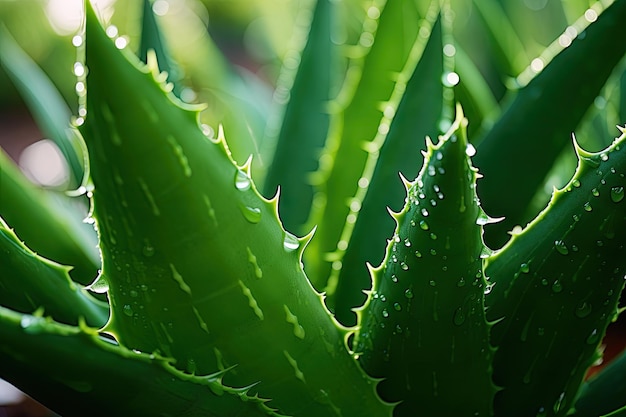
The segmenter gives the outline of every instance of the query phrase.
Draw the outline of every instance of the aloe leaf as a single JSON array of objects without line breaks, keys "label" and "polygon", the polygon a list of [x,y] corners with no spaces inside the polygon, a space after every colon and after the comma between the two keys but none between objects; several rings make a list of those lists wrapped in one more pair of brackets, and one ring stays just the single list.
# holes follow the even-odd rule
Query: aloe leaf
[{"label": "aloe leaf", "polygon": [[493,353],[489,346],[489,324],[485,319],[484,302],[485,281],[483,277],[481,254],[484,248],[481,237],[482,223],[486,218],[479,206],[475,191],[476,171],[471,165],[467,154],[466,121],[459,108],[457,119],[449,131],[436,146],[428,141],[424,165],[415,181],[407,185],[408,202],[400,213],[393,215],[397,223],[396,233],[387,248],[386,258],[380,266],[373,270],[374,286],[370,299],[360,312],[362,321],[357,337],[355,350],[364,369],[373,376],[385,378],[379,385],[380,397],[391,402],[401,401],[394,411],[394,416],[435,415],[462,415],[491,416],[493,399],[496,389],[491,380],[491,362]]},{"label": "aloe leaf", "polygon": [[616,314],[619,297],[623,287],[626,267],[623,257],[626,204],[623,199],[626,182],[626,153],[624,147],[626,135],[622,134],[608,149],[598,153],[587,153],[576,146],[579,163],[575,175],[565,188],[555,192],[547,208],[520,234],[516,234],[504,248],[488,259],[486,270],[495,285],[487,298],[489,320],[502,320],[492,328],[492,342],[497,348],[494,363],[494,382],[503,388],[496,398],[496,415],[532,415],[543,412],[547,416],[564,416],[570,407],[587,368],[594,362],[597,348],[609,324]]},{"label": "aloe leaf", "polygon": [[[332,40],[332,33],[336,11],[334,2],[329,0],[317,0],[306,44],[301,54],[294,52],[300,56],[291,56],[285,62],[282,75],[279,79],[276,96],[285,97],[293,97],[285,107],[282,122],[276,142],[274,157],[264,183],[264,195],[273,195],[280,186],[280,215],[286,229],[295,232],[303,232],[302,228],[308,217],[313,198],[313,188],[308,177],[318,168],[318,157],[327,136],[330,116],[327,109],[336,81],[333,75],[337,73],[335,64],[338,58],[338,51]],[[293,72],[298,69],[294,79],[288,72]],[[293,85],[286,85],[291,77]],[[299,66],[293,64],[299,60]]]},{"label": "aloe leaf", "polygon": [[[299,239],[284,231],[277,216],[277,202],[262,199],[250,177],[249,164],[238,168],[230,157],[222,134],[215,141],[205,137],[197,122],[199,109],[184,105],[164,92],[153,57],[145,67],[126,51],[115,48],[92,12],[88,7],[86,28],[87,100],[87,117],[82,129],[89,151],[94,188],[93,203],[103,256],[103,274],[99,283],[108,285],[112,314],[105,330],[115,336],[122,346],[149,353],[156,352],[175,359],[176,368],[202,376],[236,365],[223,379],[230,386],[254,385],[249,392],[272,400],[267,404],[291,416],[334,416],[349,412],[364,416],[390,416],[392,410],[375,395],[375,382],[364,374],[345,347],[346,330],[339,327],[326,311],[321,296],[313,290],[299,263],[307,238]],[[136,94],[126,94],[131,87]]]},{"label": "aloe leaf", "polygon": [[[535,215],[524,211],[527,203],[537,192],[553,162],[567,144],[567,139],[600,91],[615,66],[626,51],[626,44],[623,40],[623,22],[626,17],[626,1],[618,0],[600,13],[601,6],[598,2],[589,16],[599,15],[594,23],[589,24],[584,18],[572,26],[579,36],[571,40],[572,28],[564,34],[571,41],[571,45],[564,48],[557,42],[524,73],[517,79],[524,83],[524,78],[533,78],[517,91],[513,91],[514,95],[496,123],[485,134],[479,142],[475,163],[485,177],[479,184],[479,195],[485,209],[493,216],[507,216],[503,222],[486,228],[486,242],[495,248],[501,246],[507,237],[505,232],[518,224],[524,224]],[[531,68],[545,64],[545,68],[536,75]],[[533,168],[529,171],[528,163],[531,159]],[[556,55],[551,61],[549,55]]]},{"label": "aloe leaf", "polygon": [[575,411],[569,414],[574,417],[591,417],[608,413],[614,410],[626,407],[626,381],[623,376],[626,372],[626,352],[622,352],[618,357],[614,359],[604,368],[597,374],[583,384],[576,400],[574,407]]},{"label": "aloe leaf", "polygon": [[151,0],[143,0],[143,6],[141,39],[139,55],[140,59],[145,63],[147,63],[148,50],[154,50],[160,71],[168,74],[168,81],[173,83],[173,91],[177,96],[180,94],[181,86],[180,81],[181,77],[175,63],[172,59],[153,10],[153,4]]},{"label": "aloe leaf", "polygon": [[483,120],[495,117],[499,112],[500,106],[485,79],[478,68],[460,45],[454,44],[454,51],[455,72],[458,73],[460,81],[455,88],[455,96],[458,101],[463,104],[464,112],[472,123],[468,128],[471,136],[472,128],[475,132]]},{"label": "aloe leaf", "polygon": [[253,166],[258,179],[264,177],[268,157],[263,151],[266,144],[263,135],[269,113],[271,102],[271,91],[264,82],[251,73],[228,62],[209,34],[204,20],[195,7],[191,4],[177,8],[177,13],[169,13],[159,18],[159,23],[173,61],[183,69],[188,88],[183,90],[196,98],[192,102],[208,102],[208,107],[201,115],[201,121],[207,126],[203,127],[214,136],[220,124],[226,132],[232,139],[229,146],[235,160],[242,164],[250,155],[254,155]]},{"label": "aloe leaf", "polygon": [[41,308],[48,315],[57,321],[70,324],[77,324],[81,317],[91,326],[103,326],[108,318],[108,308],[106,304],[93,298],[83,289],[74,284],[69,275],[70,267],[63,266],[48,260],[36,254],[26,247],[0,216],[0,305],[26,313],[31,313]]},{"label": "aloe leaf", "polygon": [[[347,325],[356,325],[356,315],[350,310],[363,304],[365,297],[362,291],[371,288],[370,273],[365,263],[380,264],[384,255],[386,240],[392,236],[395,224],[387,212],[388,207],[395,211],[401,210],[406,191],[399,177],[399,173],[406,178],[416,178],[419,168],[416,162],[421,160],[425,136],[437,137],[444,114],[444,107],[451,107],[444,99],[444,86],[441,79],[445,77],[443,50],[443,27],[441,14],[430,31],[430,37],[419,37],[387,105],[381,125],[388,125],[388,135],[377,138],[381,143],[380,151],[371,153],[368,165],[375,164],[369,185],[360,189],[350,209],[354,224],[345,253],[337,251],[338,258],[342,264],[342,268],[333,270],[328,288],[330,303],[338,320]],[[335,291],[331,290],[335,281],[337,286]]]},{"label": "aloe leaf", "polygon": [[621,123],[626,123],[626,69],[625,69],[619,79],[619,99],[620,97],[619,104],[619,119],[623,122]]},{"label": "aloe leaf", "polygon": [[47,318],[17,313],[0,307],[0,336],[4,342],[0,345],[1,376],[21,389],[26,390],[37,399],[65,417],[126,415],[131,416],[196,416],[219,417],[244,415],[253,417],[282,416],[266,405],[267,400],[248,394],[248,388],[230,388],[221,382],[222,374],[202,376],[189,375],[175,369],[166,358],[130,350],[114,344],[98,335],[97,330],[82,324],[78,327],[59,324]]},{"label": "aloe leaf", "polygon": [[433,21],[424,21],[430,1],[402,0],[402,1],[374,1],[368,10],[359,44],[352,52],[359,57],[352,64],[343,87],[333,105],[329,136],[320,161],[320,168],[312,178],[316,189],[309,225],[317,225],[316,234],[305,254],[307,273],[316,288],[324,289],[331,273],[333,263],[338,257],[333,255],[336,250],[345,250],[344,227],[353,227],[345,222],[350,214],[350,205],[359,191],[359,182],[369,181],[370,173],[364,173],[370,155],[380,146],[376,139],[385,106],[390,99],[397,81],[397,75],[404,67],[418,36],[420,28],[430,29]]},{"label": "aloe leaf", "polygon": [[489,40],[492,44],[495,50],[498,63],[503,67],[503,73],[513,75],[520,73],[529,61],[523,43],[505,12],[501,3],[494,0],[473,0],[472,4],[483,22],[484,26],[487,31]]},{"label": "aloe leaf", "polygon": [[619,409],[602,416],[603,417],[622,417],[626,416],[626,407],[623,407]]},{"label": "aloe leaf", "polygon": [[83,215],[76,206],[78,202],[39,188],[29,181],[7,155],[0,148],[0,216],[15,229],[20,238],[28,242],[30,248],[44,257],[73,268],[70,274],[74,280],[82,284],[87,284],[92,281],[100,266],[100,256],[96,247],[97,238],[91,225],[81,223],[80,219]]},{"label": "aloe leaf", "polygon": [[69,125],[71,111],[58,91],[46,74],[36,64],[20,47],[15,41],[4,25],[0,25],[0,63],[28,106],[41,131],[58,146],[68,164],[70,180],[68,186],[71,190],[77,188],[82,184],[84,177],[86,156],[83,151],[84,146],[75,132]]}]

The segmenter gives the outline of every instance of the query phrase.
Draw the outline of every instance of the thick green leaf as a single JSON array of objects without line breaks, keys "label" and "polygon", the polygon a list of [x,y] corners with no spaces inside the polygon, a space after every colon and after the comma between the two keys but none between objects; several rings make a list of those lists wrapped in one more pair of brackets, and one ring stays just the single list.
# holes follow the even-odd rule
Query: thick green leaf
[{"label": "thick green leaf", "polygon": [[168,82],[173,82],[173,91],[178,97],[182,88],[181,81],[181,75],[176,64],[172,59],[167,45],[165,41],[153,10],[153,2],[150,0],[143,0],[143,6],[141,40],[139,55],[140,59],[145,63],[147,63],[148,50],[153,50],[157,59],[159,70],[168,74]]},{"label": "thick green leaf", "polygon": [[[387,105],[381,125],[387,126],[388,134],[377,139],[381,150],[372,152],[367,163],[367,169],[376,164],[368,186],[360,188],[350,208],[349,225],[354,228],[348,238],[349,242],[345,250],[335,252],[343,267],[333,270],[328,288],[330,303],[338,320],[347,325],[356,325],[356,316],[351,310],[362,305],[365,300],[363,291],[371,288],[370,276],[366,263],[377,265],[381,263],[385,250],[385,243],[393,234],[395,223],[388,213],[388,208],[397,211],[401,210],[406,191],[398,174],[408,178],[415,178],[418,173],[425,137],[437,137],[443,119],[451,109],[450,103],[444,99],[444,88],[449,95],[453,93],[441,83],[446,76],[443,53],[444,25],[440,14],[433,26],[428,30],[430,37],[419,37]],[[344,229],[344,238],[349,232]]]},{"label": "thick green leaf", "polygon": [[592,417],[608,413],[621,408],[626,408],[626,380],[624,376],[626,373],[626,352],[623,352],[601,371],[583,384],[577,398],[574,406],[575,412],[569,414],[573,417]]},{"label": "thick green leaf", "polygon": [[505,12],[501,3],[494,0],[474,0],[472,3],[474,9],[483,22],[488,35],[488,39],[492,45],[496,53],[497,63],[504,69],[500,72],[510,76],[514,76],[522,71],[528,63],[529,60],[523,43]]},{"label": "thick green leaf", "polygon": [[345,330],[338,327],[324,307],[321,296],[314,291],[303,272],[300,260],[307,239],[298,239],[283,230],[277,216],[277,202],[262,199],[251,180],[248,166],[236,167],[230,156],[221,134],[216,142],[206,137],[197,123],[198,109],[189,108],[164,91],[153,59],[144,67],[130,53],[116,49],[92,12],[88,7],[86,31],[87,96],[87,117],[82,130],[89,149],[94,190],[93,202],[103,256],[103,273],[99,284],[108,285],[112,316],[106,327],[125,347],[174,358],[178,369],[204,376],[231,366],[237,367],[223,377],[226,384],[233,386],[254,385],[249,393],[272,399],[269,405],[286,414],[301,416],[337,416],[348,412],[364,416],[390,416],[391,408],[376,397],[374,381],[367,377],[344,346]]},{"label": "thick green leaf", "polygon": [[86,210],[79,202],[40,188],[31,183],[7,155],[0,148],[0,215],[9,225],[15,229],[20,238],[27,242],[29,247],[42,256],[73,268],[70,274],[75,281],[86,284],[92,281],[100,267],[100,257],[96,247],[97,239],[92,225],[81,223],[83,215],[80,210]]},{"label": "thick green leaf", "polygon": [[103,326],[108,318],[108,306],[92,297],[83,289],[78,287],[70,278],[69,273],[70,267],[63,266],[48,260],[36,254],[26,247],[0,216],[0,305],[9,308],[26,313],[30,313],[40,309],[55,320],[63,323],[76,324],[82,319],[91,326]]},{"label": "thick green leaf", "polygon": [[577,147],[579,165],[575,175],[564,189],[555,192],[549,206],[523,232],[516,234],[504,248],[488,259],[486,272],[493,282],[493,289],[487,298],[488,318],[493,321],[502,320],[492,328],[492,342],[497,348],[494,363],[494,382],[503,388],[496,397],[496,414],[501,416],[542,414],[548,416],[562,416],[567,414],[586,371],[596,358],[596,350],[609,323],[614,318],[626,271],[626,262],[623,257],[626,240],[626,201],[623,196],[626,185],[626,134],[622,134],[605,152],[587,153]]},{"label": "thick green leaf", "polygon": [[355,350],[364,369],[373,376],[385,379],[378,385],[382,398],[392,402],[401,402],[394,411],[394,416],[462,416],[491,416],[496,388],[491,380],[491,364],[493,352],[489,344],[489,324],[485,319],[484,302],[485,281],[483,277],[481,255],[484,249],[481,237],[483,222],[487,219],[479,206],[475,191],[476,171],[471,165],[467,154],[466,121],[460,113],[452,128],[435,146],[429,142],[423,166],[416,180],[408,185],[407,203],[402,211],[394,216],[397,222],[396,234],[389,243],[385,260],[374,272],[374,288],[368,303],[362,310],[362,323],[357,337]]},{"label": "thick green leaf", "polygon": [[78,327],[63,325],[43,317],[20,314],[0,307],[0,338],[4,341],[0,346],[0,376],[20,388],[65,417],[97,416],[174,417],[234,417],[243,415],[252,417],[283,416],[266,405],[267,400],[248,395],[248,388],[230,388],[221,383],[222,373],[206,376],[196,376],[184,373],[174,368],[168,360],[157,355],[131,351],[99,336],[97,330],[82,324]]},{"label": "thick green leaf", "polygon": [[[309,224],[317,226],[317,231],[305,254],[305,262],[307,273],[316,288],[324,289],[331,274],[333,263],[341,257],[334,254],[338,250],[343,253],[353,225],[347,222],[351,203],[356,199],[360,204],[360,199],[356,197],[360,189],[359,185],[370,179],[374,166],[367,166],[371,154],[378,151],[382,139],[388,132],[388,121],[384,120],[384,111],[392,96],[398,77],[408,60],[421,28],[429,29],[433,23],[424,20],[431,2],[424,0],[399,0],[387,1],[375,1],[368,10],[368,16],[364,23],[359,45],[354,50],[357,58],[352,64],[341,92],[334,102],[329,135],[323,154],[320,159],[320,167],[313,179],[316,190]],[[439,1],[434,1],[432,9],[438,9]],[[430,17],[436,14],[430,9]]]},{"label": "thick green leaf", "polygon": [[[84,146],[75,131],[69,126],[71,112],[63,98],[49,78],[25,52],[20,48],[6,28],[0,24],[0,63],[22,96],[42,132],[58,146],[68,165],[70,178],[68,186],[71,190],[77,188],[83,183],[86,157],[83,150]],[[82,67],[79,63],[75,67],[75,72],[82,71]],[[82,91],[83,85],[80,90],[77,85],[77,91]]]},{"label": "thick green leaf", "polygon": [[[623,40],[623,22],[626,17],[626,0],[617,0],[602,12],[599,2],[588,16],[598,16],[596,21],[590,24],[584,17],[564,34],[571,41],[571,45],[564,48],[557,42],[546,50],[545,55],[537,59],[519,79],[524,84],[528,78],[533,78],[519,90],[511,92],[510,103],[495,124],[485,134],[479,144],[475,163],[485,178],[479,182],[478,191],[485,210],[494,216],[507,216],[503,222],[486,228],[486,243],[493,247],[500,247],[507,239],[506,232],[516,225],[523,225],[535,215],[526,211],[527,204],[541,186],[553,162],[567,144],[568,139],[610,75],[612,70],[626,52],[626,44]],[[536,74],[532,69],[545,64],[545,69]],[[575,39],[571,38],[572,30],[579,34]],[[532,169],[527,168],[532,160]]]},{"label": "thick green leaf", "polygon": [[[318,158],[327,136],[330,116],[327,108],[332,97],[332,89],[337,83],[337,73],[338,47],[332,43],[332,33],[337,7],[332,0],[317,0],[306,44],[301,54],[293,50],[292,55],[286,59],[275,97],[291,97],[285,108],[281,126],[279,130],[274,157],[264,183],[264,192],[266,196],[273,195],[280,186],[280,215],[286,229],[298,233],[303,233],[302,228],[308,217],[313,197],[313,188],[308,177],[318,169]],[[292,73],[297,69],[295,80]]]}]

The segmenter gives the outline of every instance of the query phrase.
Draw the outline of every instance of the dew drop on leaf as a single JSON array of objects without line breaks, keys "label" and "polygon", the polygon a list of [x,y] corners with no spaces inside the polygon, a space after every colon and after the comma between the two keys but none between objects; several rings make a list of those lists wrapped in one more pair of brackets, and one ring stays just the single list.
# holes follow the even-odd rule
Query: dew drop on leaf
[{"label": "dew drop on leaf", "polygon": [[401,305],[400,304],[396,302],[393,306],[396,311],[401,311],[402,309]]},{"label": "dew drop on leaf", "polygon": [[127,304],[123,306],[123,312],[126,316],[131,317],[133,316],[133,310],[131,306],[132,305]]},{"label": "dew drop on leaf", "polygon": [[249,222],[253,224],[258,224],[261,219],[261,212],[260,208],[254,207],[244,206],[240,206],[241,211],[245,219]]},{"label": "dew drop on leaf", "polygon": [[93,292],[100,294],[105,293],[109,291],[109,284],[105,277],[101,274],[100,274],[93,283],[86,288],[87,289]]},{"label": "dew drop on leaf", "polygon": [[409,299],[412,299],[414,295],[413,294],[412,290],[410,289],[406,289],[405,292],[405,297]]},{"label": "dew drop on leaf", "polygon": [[599,333],[597,329],[593,329],[593,330],[589,335],[586,340],[586,343],[589,344],[594,344],[598,342],[599,338]]},{"label": "dew drop on leaf", "polygon": [[576,317],[581,318],[588,317],[592,310],[592,308],[591,304],[590,304],[585,301],[583,301],[576,307],[575,312]]},{"label": "dew drop on leaf", "polygon": [[[422,220],[419,223],[421,229],[424,230],[429,230],[429,226],[426,221]],[[424,209],[423,211],[425,211]]]},{"label": "dew drop on leaf", "polygon": [[250,189],[251,185],[251,181],[249,177],[245,172],[241,170],[237,170],[235,177],[235,186],[238,190],[243,191]]},{"label": "dew drop on leaf", "polygon": [[143,246],[142,251],[143,255],[147,257],[150,257],[154,255],[155,250],[153,246],[149,243],[147,243]]},{"label": "dew drop on leaf", "polygon": [[621,202],[624,198],[624,187],[620,186],[618,187],[612,187],[611,190],[610,194],[611,196],[611,200],[616,203]]},{"label": "dew drop on leaf", "polygon": [[286,251],[291,252],[298,249],[300,244],[297,238],[293,235],[288,232],[285,231],[285,234],[283,242],[283,246]]},{"label": "dew drop on leaf", "polygon": [[587,202],[583,205],[583,209],[588,212],[591,212],[592,211],[592,207],[590,203],[588,202]]},{"label": "dew drop on leaf", "polygon": [[555,280],[552,286],[552,291],[555,293],[560,293],[563,289],[561,282],[557,279],[558,280]]},{"label": "dew drop on leaf", "polygon": [[555,248],[557,252],[563,255],[567,255],[569,252],[568,248],[562,240],[558,240],[554,242]]},{"label": "dew drop on leaf", "polygon": [[465,322],[466,318],[465,314],[462,308],[460,307],[455,310],[455,311],[453,315],[453,323],[458,326],[462,325]]}]

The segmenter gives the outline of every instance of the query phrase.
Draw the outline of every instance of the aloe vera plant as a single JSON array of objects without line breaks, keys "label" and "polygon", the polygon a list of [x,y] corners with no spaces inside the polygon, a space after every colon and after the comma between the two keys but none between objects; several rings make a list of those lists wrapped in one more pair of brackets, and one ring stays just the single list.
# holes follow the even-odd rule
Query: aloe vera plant
[{"label": "aloe vera plant", "polygon": [[[259,114],[237,99],[224,100],[222,125],[212,127],[211,109],[179,99],[186,79],[165,71],[176,66],[149,2],[145,1],[141,59],[98,16],[90,2],[86,1],[84,32],[73,39],[85,58],[75,64],[80,103],[70,129],[65,111],[49,104],[61,102],[46,78],[1,26],[0,59],[42,126],[57,141],[71,163],[74,190],[58,199],[28,182],[5,155],[1,154],[0,240],[0,375],[64,416],[83,415],[186,416],[616,416],[626,414],[624,354],[588,381],[584,374],[602,356],[602,341],[610,323],[618,319],[626,269],[624,246],[626,242],[626,127],[616,139],[596,138],[606,146],[596,152],[584,150],[569,132],[595,132],[593,122],[583,116],[599,95],[612,102],[623,123],[626,109],[621,22],[626,18],[626,0],[591,7],[509,87],[509,97],[498,103],[456,34],[451,16],[459,5],[445,1],[379,0],[341,4],[330,0],[303,3],[299,32],[309,34],[289,52],[275,89],[281,116],[268,122],[263,146],[250,146],[250,137],[239,138],[229,132],[243,132],[248,119]],[[505,31],[508,46],[498,45],[507,71],[517,67],[523,49],[498,2],[477,3],[484,31]],[[568,181],[545,198],[545,178],[560,172],[562,150],[577,159]],[[339,48],[332,33],[348,19],[357,19],[361,28]],[[237,74],[221,67],[205,85],[244,86]],[[90,204],[85,225],[61,205],[69,202]],[[267,162],[258,175],[250,155]],[[344,7],[360,9],[362,17],[347,16]]]}]

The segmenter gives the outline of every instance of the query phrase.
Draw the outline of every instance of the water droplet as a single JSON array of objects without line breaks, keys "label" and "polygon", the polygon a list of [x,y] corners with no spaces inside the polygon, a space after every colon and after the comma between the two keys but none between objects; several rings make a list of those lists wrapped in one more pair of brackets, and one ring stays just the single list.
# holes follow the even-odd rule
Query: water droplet
[{"label": "water droplet", "polygon": [[405,297],[409,299],[412,299],[414,295],[413,294],[412,290],[410,289],[406,289],[405,292]]},{"label": "water droplet", "polygon": [[417,258],[421,258],[422,256],[421,252],[419,251],[415,251],[415,255]]},{"label": "water droplet", "polygon": [[429,212],[424,208],[421,209],[421,213],[424,217],[428,217],[429,216]]},{"label": "water droplet", "polygon": [[591,212],[592,211],[592,207],[590,203],[588,202],[586,202],[583,206],[584,210],[588,212]]},{"label": "water droplet", "polygon": [[424,230],[429,230],[429,226],[426,221],[422,220],[419,223],[421,229]]},{"label": "water droplet", "polygon": [[401,262],[400,265],[401,269],[405,271],[406,271],[410,268],[408,266],[405,262]]},{"label": "water droplet", "polygon": [[436,240],[437,239],[437,235],[434,233],[430,233],[430,237],[432,240]]},{"label": "water droplet", "polygon": [[438,254],[437,253],[435,249],[431,249],[430,252],[430,254],[434,256]]},{"label": "water droplet", "polygon": [[396,301],[393,306],[396,311],[400,311],[402,310],[402,306],[398,303]]},{"label": "water droplet", "polygon": [[382,310],[382,315],[384,318],[388,318],[389,316],[389,314],[387,310],[385,309]]},{"label": "water droplet", "polygon": [[405,247],[409,247],[411,246],[411,242],[410,242],[409,238],[406,238],[404,241],[404,245]]},{"label": "water droplet", "polygon": [[240,206],[241,211],[243,215],[247,221],[253,224],[258,224],[261,219],[261,212],[260,208],[254,207],[244,206]]},{"label": "water droplet", "polygon": [[132,305],[127,304],[123,306],[123,312],[126,316],[131,317],[133,316],[133,310],[131,306]]},{"label": "water droplet", "polygon": [[397,283],[398,281],[398,279],[396,275],[394,274],[392,274],[391,277],[392,282]]},{"label": "water droplet", "polygon": [[458,288],[459,287],[461,287],[465,286],[466,283],[464,278],[462,276],[457,283]]},{"label": "water droplet", "polygon": [[581,185],[579,180],[578,179],[574,179],[573,181],[572,179],[572,185],[577,188]]},{"label": "water droplet", "polygon": [[575,310],[575,313],[576,317],[581,318],[587,317],[591,312],[592,308],[591,304],[590,304],[585,301],[584,301],[578,305]]},{"label": "water droplet", "polygon": [[580,219],[580,217],[576,214],[575,213],[572,217],[575,222],[578,222]]},{"label": "water droplet", "polygon": [[598,197],[600,194],[598,189],[597,188],[593,188],[591,191],[593,196],[596,197]]},{"label": "water droplet", "polygon": [[530,269],[528,263],[522,263],[520,266],[520,271],[523,273],[528,273]]},{"label": "water droplet", "polygon": [[299,240],[293,235],[288,232],[285,231],[285,234],[283,242],[283,246],[286,251],[291,252],[298,249],[300,245]]},{"label": "water droplet", "polygon": [[610,194],[611,196],[611,200],[616,203],[621,202],[624,198],[624,187],[620,186],[616,187],[612,187],[611,190]]},{"label": "water droplet", "polygon": [[109,284],[105,277],[101,274],[99,274],[95,281],[86,288],[90,291],[100,294],[105,293],[109,291]]},{"label": "water droplet", "polygon": [[541,282],[543,286],[547,286],[549,283],[547,279],[545,278],[544,277],[541,281]]},{"label": "water droplet", "polygon": [[430,280],[429,283],[430,286],[434,287],[436,286],[436,282],[434,280]]},{"label": "water droplet", "polygon": [[416,224],[415,220],[411,219],[410,222],[410,224],[413,228],[414,226],[415,228]]},{"label": "water droplet", "polygon": [[458,326],[462,325],[465,321],[466,320],[466,316],[462,308],[460,307],[455,310],[455,311],[453,315],[453,323]]},{"label": "water droplet", "polygon": [[603,152],[600,156],[602,161],[608,161],[609,157],[608,154],[604,153]]},{"label": "water droplet", "polygon": [[241,170],[237,170],[236,174],[235,175],[235,186],[238,190],[243,191],[250,189],[251,185],[251,181],[249,177],[245,172]]},{"label": "water droplet", "polygon": [[552,290],[554,293],[558,293],[562,292],[563,288],[561,283],[557,278],[552,285]]},{"label": "water droplet", "polygon": [[564,403],[565,396],[565,392],[562,392],[556,401],[553,407],[554,413],[557,414],[558,414],[562,407]]},{"label": "water droplet", "polygon": [[599,338],[599,333],[597,329],[593,329],[593,330],[587,338],[586,341],[587,344],[594,344],[598,342]]},{"label": "water droplet", "polygon": [[155,252],[155,248],[148,242],[146,242],[142,249],[142,252],[144,256],[149,257],[153,256]]},{"label": "water droplet", "polygon": [[484,289],[484,294],[487,295],[492,291],[494,284],[487,284]]},{"label": "water droplet", "polygon": [[135,290],[130,290],[129,295],[134,298],[136,298],[138,296],[138,292]]},{"label": "water droplet", "polygon": [[561,254],[563,255],[567,255],[569,252],[568,248],[562,240],[556,240],[554,243],[556,251]]}]

